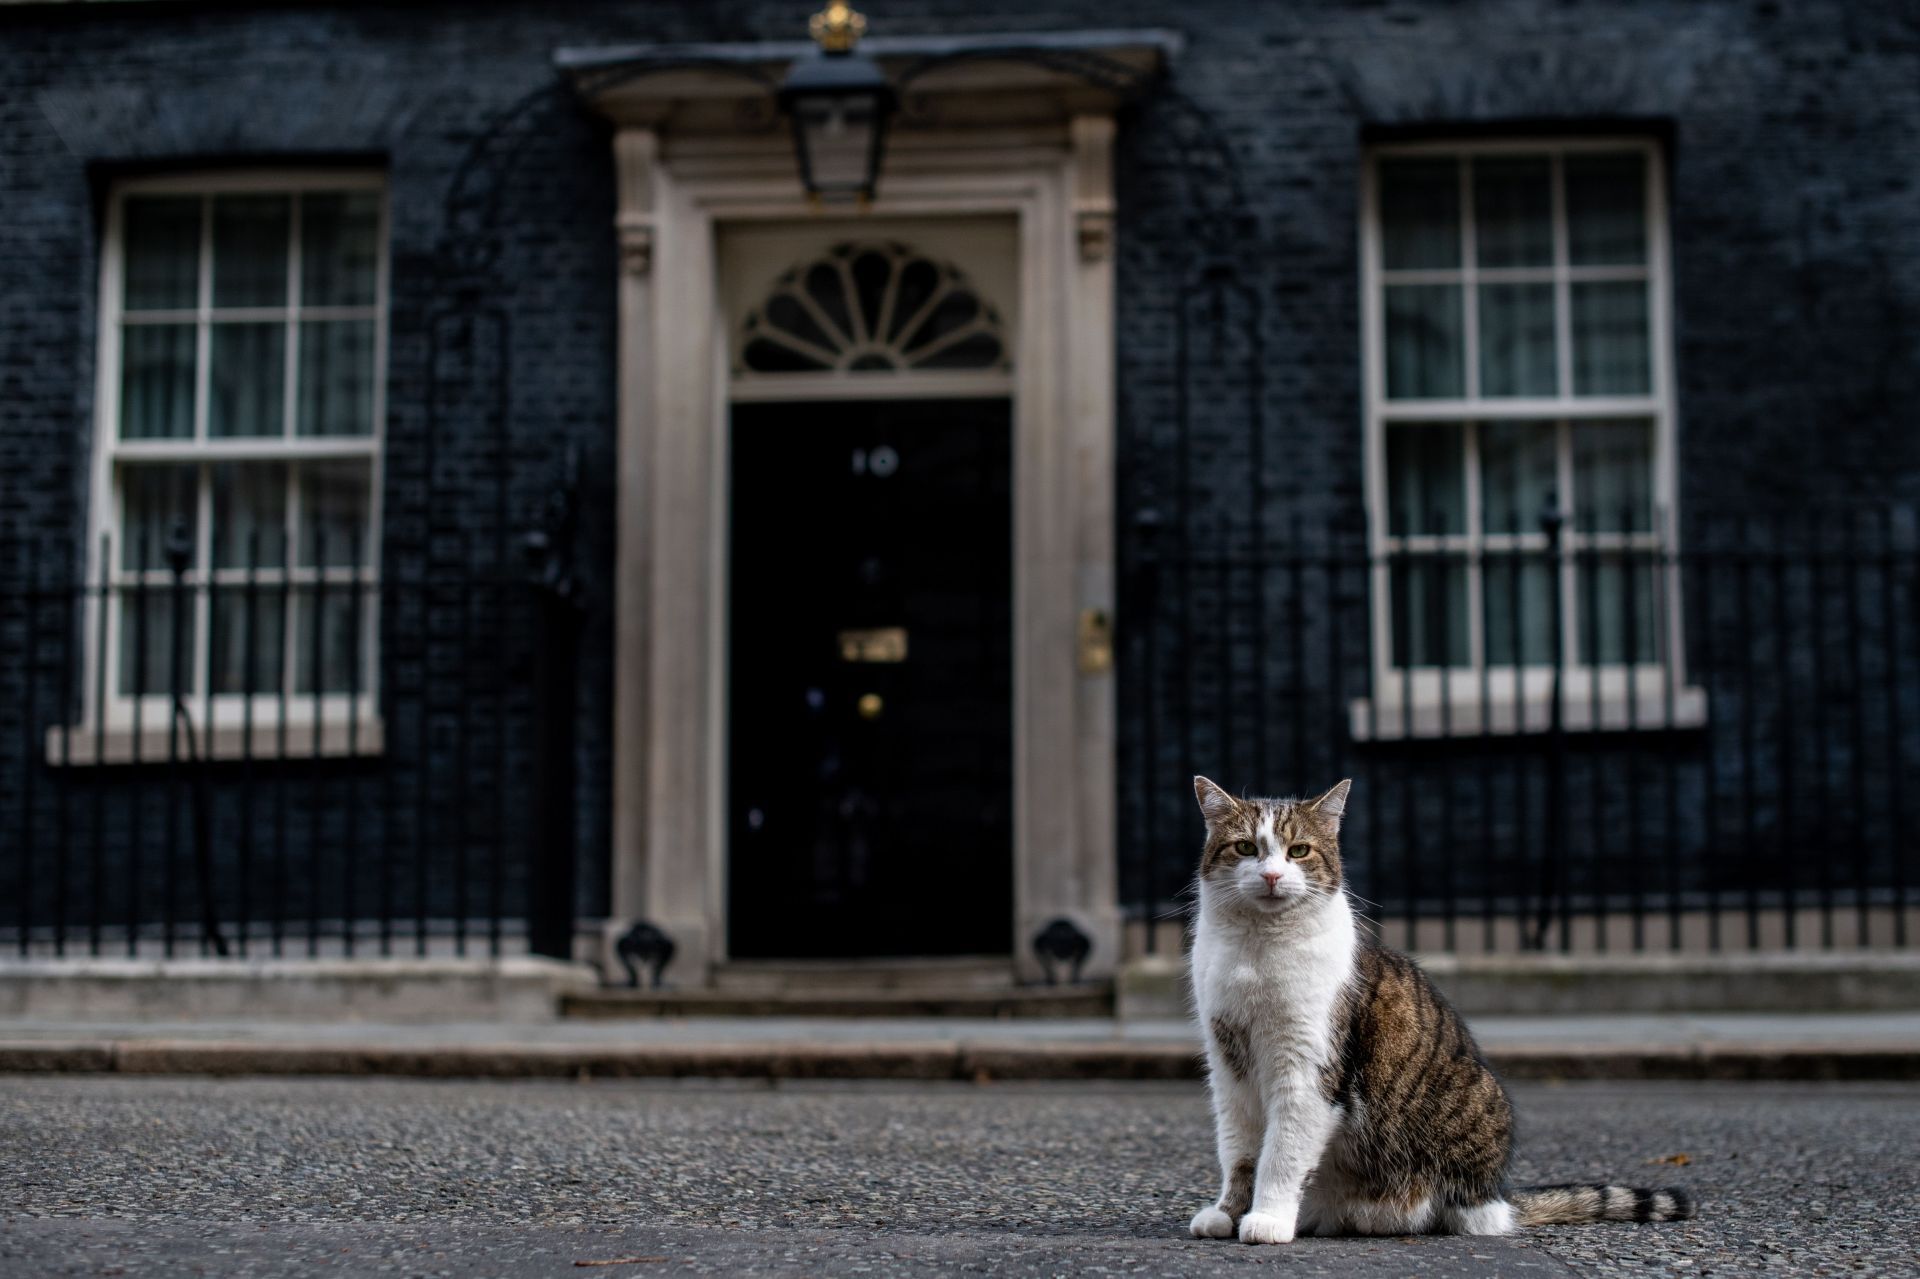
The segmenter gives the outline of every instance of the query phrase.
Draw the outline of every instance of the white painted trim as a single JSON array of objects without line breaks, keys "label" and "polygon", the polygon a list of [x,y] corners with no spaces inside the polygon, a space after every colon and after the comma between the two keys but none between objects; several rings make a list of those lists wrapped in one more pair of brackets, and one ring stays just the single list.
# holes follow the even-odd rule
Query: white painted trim
[{"label": "white painted trim", "polygon": [[[1349,731],[1356,742],[1456,738],[1486,733],[1497,736],[1547,733],[1552,720],[1551,668],[1522,668],[1520,697],[1515,700],[1513,667],[1497,667],[1487,670],[1488,696],[1482,698],[1479,673],[1455,669],[1444,706],[1435,670],[1416,671],[1411,707],[1405,701],[1404,681],[1398,673],[1377,699],[1355,697],[1348,702]],[[1563,687],[1562,729],[1569,733],[1690,730],[1707,723],[1706,690],[1696,686],[1676,686],[1669,717],[1661,668],[1642,664],[1631,673],[1618,667],[1603,668],[1597,720],[1589,670],[1569,671]],[[1629,674],[1639,675],[1639,689],[1628,692]]]},{"label": "white painted trim", "polygon": [[[620,227],[648,227],[651,271],[622,277],[620,511],[644,527],[621,526],[617,605],[614,898],[617,909],[651,917],[677,940],[676,978],[702,984],[725,953],[725,860],[726,448],[729,401],[777,398],[772,382],[730,384],[716,255],[720,228],[762,222],[819,220],[797,190],[789,155],[769,147],[678,140],[662,162],[651,132],[622,128],[615,137]],[[1015,218],[1020,246],[1020,316],[1011,378],[915,376],[916,394],[1010,394],[1014,406],[1015,964],[1032,968],[1025,943],[1039,920],[1065,912],[1096,935],[1096,967],[1118,959],[1119,923],[1109,815],[1096,825],[1082,818],[1113,809],[1111,675],[1076,672],[1076,621],[1081,607],[1111,608],[1112,364],[1111,267],[1077,259],[1074,210],[1087,168],[1111,135],[1084,128],[1077,145],[1034,146],[1030,137],[996,155],[986,143],[951,153],[910,148],[895,153],[874,218]],[[858,235],[860,214],[847,213],[848,234]]]},{"label": "white painted trim", "polygon": [[1013,394],[1015,381],[1011,374],[995,372],[938,372],[907,370],[896,372],[760,374],[736,376],[730,381],[729,396],[735,403],[876,400],[915,398],[1007,398]]},{"label": "white painted trim", "polygon": [[[279,715],[255,715],[249,732],[238,698],[215,697],[211,725],[201,716],[193,722],[200,758],[213,760],[296,761],[303,759],[372,758],[384,752],[384,724],[371,703],[363,696],[354,710],[343,695],[323,698],[317,753],[315,747],[315,721],[305,698],[297,711],[290,706],[284,721],[285,751],[279,748],[283,723]],[[150,763],[165,762],[170,741],[165,698],[157,698],[144,717],[136,738],[130,717],[115,718],[102,727],[95,724],[49,727],[44,734],[44,757],[49,766],[77,768],[126,764],[138,758]],[[184,754],[183,733],[175,741]]]}]

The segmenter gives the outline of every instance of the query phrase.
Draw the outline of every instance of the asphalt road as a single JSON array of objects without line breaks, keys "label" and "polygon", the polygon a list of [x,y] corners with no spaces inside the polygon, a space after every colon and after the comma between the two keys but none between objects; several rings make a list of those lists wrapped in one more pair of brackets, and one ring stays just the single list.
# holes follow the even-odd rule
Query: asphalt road
[{"label": "asphalt road", "polygon": [[1748,1274],[1920,1275],[1920,1085],[1622,1085],[1516,1086],[1523,1126],[1521,1181],[1606,1180],[1688,1186],[1704,1205],[1695,1223],[1540,1229],[1504,1239],[1341,1239],[1263,1248],[1185,1238],[1185,1221],[1211,1192],[1210,1132],[1201,1088],[1188,1085],[758,1085],[0,1077],[0,1276],[113,1275],[913,1275],[1336,1274],[1353,1276]]}]

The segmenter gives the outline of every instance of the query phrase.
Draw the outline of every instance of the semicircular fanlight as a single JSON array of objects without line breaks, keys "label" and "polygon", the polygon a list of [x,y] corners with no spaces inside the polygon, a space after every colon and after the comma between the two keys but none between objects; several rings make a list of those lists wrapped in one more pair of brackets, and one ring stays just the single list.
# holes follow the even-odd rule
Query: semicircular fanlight
[{"label": "semicircular fanlight", "polygon": [[1000,317],[956,266],[930,258],[899,242],[846,242],[834,246],[822,257],[787,270],[744,323],[739,348],[743,370],[762,373],[1005,370],[1010,367]]}]

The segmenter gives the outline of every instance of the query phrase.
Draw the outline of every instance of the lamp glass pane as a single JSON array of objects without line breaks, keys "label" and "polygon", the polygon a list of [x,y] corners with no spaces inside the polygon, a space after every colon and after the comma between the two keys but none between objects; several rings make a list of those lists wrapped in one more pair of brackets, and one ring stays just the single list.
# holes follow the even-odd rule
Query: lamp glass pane
[{"label": "lamp glass pane", "polygon": [[871,182],[870,166],[876,121],[872,99],[866,95],[836,95],[805,99],[795,104],[795,122],[806,157],[806,177],[811,189],[823,195],[853,196],[869,189]]}]

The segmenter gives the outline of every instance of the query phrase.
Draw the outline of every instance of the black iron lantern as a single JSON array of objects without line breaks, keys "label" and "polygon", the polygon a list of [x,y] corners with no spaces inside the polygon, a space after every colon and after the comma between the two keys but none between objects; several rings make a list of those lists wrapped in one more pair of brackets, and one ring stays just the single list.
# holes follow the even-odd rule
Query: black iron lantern
[{"label": "black iron lantern", "polygon": [[898,101],[892,86],[872,60],[854,50],[866,21],[843,0],[834,0],[809,23],[820,51],[795,61],[779,92],[779,102],[791,119],[800,178],[809,195],[821,201],[866,203],[874,197],[882,160],[887,122]]}]

